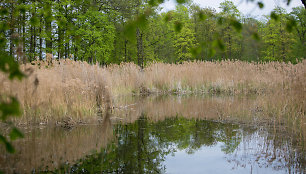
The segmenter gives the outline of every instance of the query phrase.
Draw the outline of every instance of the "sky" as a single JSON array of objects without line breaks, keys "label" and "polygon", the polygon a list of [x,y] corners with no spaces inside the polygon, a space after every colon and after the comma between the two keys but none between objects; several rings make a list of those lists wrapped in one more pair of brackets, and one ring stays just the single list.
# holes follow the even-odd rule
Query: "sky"
[{"label": "sky", "polygon": [[[291,12],[292,8],[294,7],[301,6],[303,5],[301,1],[302,0],[291,0],[290,4],[288,7],[285,1],[284,3],[285,0],[254,0],[254,2],[247,2],[247,0],[232,0],[233,3],[238,7],[239,11],[243,13],[245,15],[251,15],[254,17],[260,17],[263,15],[268,15],[272,11],[275,6],[280,6],[286,9],[288,11],[286,12]],[[207,7],[212,7],[217,10],[218,13],[221,10],[218,8],[220,3],[224,1],[225,0],[193,0],[194,3],[199,5],[199,6],[204,8]],[[164,8],[163,9],[162,11],[166,11],[175,9],[175,4],[176,6],[175,0],[165,0],[167,1],[160,6]],[[265,8],[261,9],[257,6],[257,2],[259,2],[260,1],[264,3],[264,7]]]}]

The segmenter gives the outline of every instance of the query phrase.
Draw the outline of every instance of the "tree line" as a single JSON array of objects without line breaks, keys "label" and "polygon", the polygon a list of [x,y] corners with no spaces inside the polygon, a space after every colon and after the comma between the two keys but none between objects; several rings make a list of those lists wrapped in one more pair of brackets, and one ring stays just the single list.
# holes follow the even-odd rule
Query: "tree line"
[{"label": "tree line", "polygon": [[[5,0],[0,3],[0,14],[1,19],[0,28],[1,33],[0,42],[2,51],[14,57],[17,61],[25,63],[35,60],[42,60],[46,58],[47,53],[52,54],[54,59],[71,59],[103,64],[127,62],[134,62],[142,67],[153,61],[172,63],[179,63],[183,61],[202,60],[227,60],[266,61],[289,61],[294,62],[306,55],[305,43],[306,23],[306,11],[304,7],[296,7],[289,13],[277,6],[269,15],[263,16],[259,19],[249,16],[243,15],[231,1],[220,2],[220,12],[213,8],[203,8],[189,1],[179,5],[173,10],[166,12],[162,12],[158,1],[134,0],[46,0],[42,1],[36,0]],[[260,8],[264,5],[259,3]]]}]

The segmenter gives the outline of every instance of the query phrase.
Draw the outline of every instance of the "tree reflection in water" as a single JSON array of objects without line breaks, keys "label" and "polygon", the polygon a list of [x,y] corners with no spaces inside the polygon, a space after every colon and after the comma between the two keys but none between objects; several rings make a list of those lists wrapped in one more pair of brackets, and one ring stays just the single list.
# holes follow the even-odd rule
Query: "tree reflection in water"
[{"label": "tree reflection in water", "polygon": [[[298,173],[303,173],[305,166],[305,151],[298,151],[293,143],[287,138],[283,138],[276,134],[272,134],[267,130],[241,126],[233,124],[194,119],[188,119],[178,116],[153,123],[149,121],[144,113],[135,123],[127,124],[118,124],[114,125],[114,132],[117,136],[115,141],[109,144],[99,152],[85,157],[74,164],[69,164],[63,165],[55,172],[82,173],[165,173],[167,168],[164,163],[169,155],[175,156],[176,151],[184,151],[188,154],[194,154],[202,148],[214,147],[221,143],[220,148],[228,162],[232,163],[237,168],[244,168],[248,165],[257,165],[261,167],[271,168],[277,171],[282,171]],[[200,168],[205,166],[198,166]]]},{"label": "tree reflection in water", "polygon": [[[305,173],[306,164],[305,143],[305,125],[302,119],[293,119],[278,118],[278,111],[273,115],[271,110],[265,107],[282,100],[267,96],[254,97],[190,96],[153,96],[144,98],[129,98],[125,97],[115,102],[117,104],[113,112],[99,113],[103,118],[99,124],[78,126],[68,130],[58,127],[46,127],[42,129],[32,129],[25,132],[26,138],[14,142],[18,150],[16,154],[7,154],[4,149],[0,149],[0,170],[6,173],[33,173],[42,171],[54,173],[164,173],[169,171],[169,159],[179,160],[180,154],[184,153],[182,161],[197,164],[195,157],[196,156],[202,161],[214,161],[210,158],[217,159],[212,166],[202,165],[194,166],[201,171],[206,171],[207,167],[212,167],[215,174],[217,169],[223,169],[222,173],[228,173],[232,171],[236,173],[248,173],[257,167],[257,173],[269,173],[273,172],[290,173]],[[178,163],[173,163],[176,168],[183,167]],[[279,108],[285,108],[280,102]],[[229,170],[226,166],[230,166]]]}]

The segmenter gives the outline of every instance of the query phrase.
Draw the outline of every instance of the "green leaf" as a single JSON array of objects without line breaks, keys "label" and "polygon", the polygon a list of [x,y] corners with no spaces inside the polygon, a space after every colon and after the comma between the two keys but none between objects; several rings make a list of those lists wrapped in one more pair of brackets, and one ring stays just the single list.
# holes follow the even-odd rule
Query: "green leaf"
[{"label": "green leaf", "polygon": [[6,23],[2,23],[0,26],[0,30],[8,30],[9,29],[9,25]]},{"label": "green leaf", "polygon": [[6,149],[9,153],[14,153],[15,151],[15,150],[11,143],[7,141],[7,139],[3,136],[0,134],[0,143],[3,143],[5,145]]},{"label": "green leaf", "polygon": [[218,17],[217,21],[218,25],[222,25],[224,22],[224,18],[222,17]]},{"label": "green leaf", "polygon": [[11,131],[9,135],[11,140],[12,140],[12,141],[17,139],[18,138],[23,138],[24,136],[22,132],[15,127],[11,130]]},{"label": "green leaf", "polygon": [[200,20],[203,21],[208,17],[203,13],[205,12],[201,11],[200,11],[198,14]]},{"label": "green leaf", "polygon": [[183,4],[187,2],[186,0],[177,0],[175,1],[179,4]]},{"label": "green leaf", "polygon": [[279,19],[279,15],[277,15],[273,10],[273,13],[272,11],[270,15],[271,19],[272,19],[276,21],[280,20]]},{"label": "green leaf", "polygon": [[237,32],[241,32],[242,28],[242,25],[239,21],[235,20],[231,20],[231,23],[230,24],[234,27]]},{"label": "green leaf", "polygon": [[292,32],[294,27],[296,26],[296,20],[295,20],[291,18],[289,18],[286,24],[286,29],[288,32]]},{"label": "green leaf", "polygon": [[15,153],[15,149],[11,143],[7,142],[5,143],[6,149],[9,153]]},{"label": "green leaf", "polygon": [[129,39],[132,40],[134,40],[136,36],[136,24],[132,22],[130,23],[129,23],[125,26],[124,31],[124,36]]},{"label": "green leaf", "polygon": [[264,6],[265,5],[261,2],[259,2],[257,3],[260,9],[262,9]]},{"label": "green leaf", "polygon": [[39,24],[39,20],[36,16],[32,16],[30,19],[30,24],[33,26],[38,26]]},{"label": "green leaf", "polygon": [[216,50],[214,48],[210,48],[208,54],[209,57],[213,57],[216,53]]},{"label": "green leaf", "polygon": [[174,25],[175,25],[175,30],[177,33],[181,31],[183,27],[183,25],[180,21],[176,21]]},{"label": "green leaf", "polygon": [[136,25],[137,25],[141,27],[145,27],[147,23],[147,15],[146,14],[142,14],[138,16],[136,21]]},{"label": "green leaf", "polygon": [[172,17],[172,11],[168,12],[165,16],[164,20],[166,21],[164,22],[168,22],[171,21]]},{"label": "green leaf", "polygon": [[148,4],[151,6],[157,6],[165,1],[163,0],[149,0]]},{"label": "green leaf", "polygon": [[1,113],[0,118],[3,122],[5,120],[10,116],[17,116],[21,115],[20,105],[16,98],[12,97],[10,97],[10,100],[12,101],[5,102],[1,102],[0,105],[0,109]]},{"label": "green leaf", "polygon": [[225,46],[222,41],[221,39],[217,39],[213,42],[213,46],[216,47],[218,47],[221,51],[225,51]]},{"label": "green leaf", "polygon": [[23,5],[19,6],[18,10],[23,14],[26,13],[26,9],[24,5],[22,4]]},{"label": "green leaf", "polygon": [[0,71],[2,71],[6,73],[9,73],[9,79],[13,79],[16,78],[20,80],[24,77],[26,76],[21,72],[19,68],[19,64],[16,62],[15,62],[13,57],[8,55],[6,52],[0,51]]},{"label": "green leaf", "polygon": [[223,40],[218,39],[217,42],[217,44],[219,48],[221,51],[225,51],[225,46],[222,41]]},{"label": "green leaf", "polygon": [[1,8],[0,10],[0,14],[1,16],[8,15],[8,12],[7,8]]},{"label": "green leaf", "polygon": [[258,41],[260,40],[260,38],[257,32],[253,32],[255,33],[252,33],[252,38]]},{"label": "green leaf", "polygon": [[198,56],[201,52],[201,47],[194,47],[190,49],[190,51],[193,57],[194,57]]}]

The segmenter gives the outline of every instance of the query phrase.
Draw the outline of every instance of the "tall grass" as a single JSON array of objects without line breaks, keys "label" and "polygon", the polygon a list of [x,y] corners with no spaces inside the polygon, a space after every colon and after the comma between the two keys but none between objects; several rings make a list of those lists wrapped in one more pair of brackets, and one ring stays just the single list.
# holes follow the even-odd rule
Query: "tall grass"
[{"label": "tall grass", "polygon": [[[62,61],[44,62],[37,61],[20,66],[24,71],[29,74],[29,77],[21,82],[17,81],[10,82],[4,74],[0,74],[0,94],[10,94],[18,97],[24,109],[24,117],[15,121],[20,124],[27,124],[38,123],[42,124],[53,123],[83,123],[96,122],[100,119],[97,115],[97,112],[105,110],[115,105],[112,101],[119,96],[125,95],[174,94],[218,94],[237,95],[256,94],[263,95],[276,94],[275,97],[281,96],[286,99],[278,102],[286,102],[288,106],[277,110],[280,111],[287,110],[290,103],[290,108],[305,115],[306,75],[305,60],[295,65],[277,62],[263,63],[250,63],[239,61],[203,62],[187,62],[177,65],[173,64],[153,63],[142,70],[136,65],[132,63],[125,63],[118,65],[111,65],[107,67],[102,67],[98,65],[90,65],[85,62],[77,62],[69,60],[60,60]],[[299,101],[298,102],[289,103],[292,101]]]},{"label": "tall grass", "polygon": [[0,78],[2,83],[0,85],[1,93],[17,96],[24,109],[24,118],[15,120],[20,123],[37,123],[44,124],[52,122],[61,123],[69,121],[82,123],[84,120],[91,121],[97,121],[97,110],[109,107],[110,97],[105,81],[104,70],[96,65],[90,65],[84,62],[76,62],[68,60],[64,61],[57,61],[52,64],[48,64],[44,62],[35,62],[21,66],[21,67],[26,73],[31,72],[28,78],[27,78],[21,82],[17,81],[11,82],[7,80],[2,74]]}]

